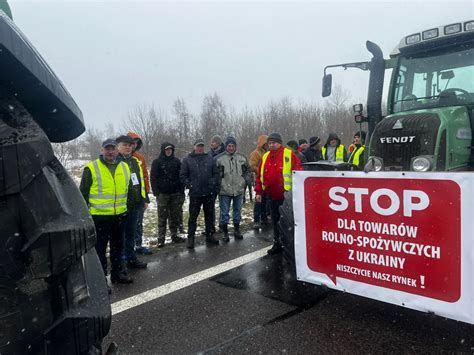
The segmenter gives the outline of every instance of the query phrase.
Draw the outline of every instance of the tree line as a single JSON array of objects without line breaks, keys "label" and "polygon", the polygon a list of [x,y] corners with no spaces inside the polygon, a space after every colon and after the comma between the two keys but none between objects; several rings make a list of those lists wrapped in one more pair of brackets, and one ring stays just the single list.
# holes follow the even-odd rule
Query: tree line
[{"label": "tree line", "polygon": [[73,141],[52,145],[57,157],[65,166],[71,159],[95,159],[98,155],[102,141],[109,137],[115,137],[130,131],[136,132],[142,137],[143,143],[141,150],[149,162],[159,156],[161,143],[168,141],[176,146],[175,155],[181,159],[193,149],[192,145],[195,139],[202,138],[207,142],[216,134],[224,139],[230,134],[236,138],[239,151],[248,156],[256,147],[259,134],[281,133],[285,143],[292,139],[307,139],[311,136],[319,136],[323,144],[330,133],[335,132],[345,144],[352,142],[353,133],[360,128],[354,123],[351,103],[349,105],[350,95],[339,87],[336,87],[331,96],[321,104],[309,103],[301,101],[295,102],[289,97],[284,97],[276,101],[272,101],[264,106],[251,109],[246,107],[238,111],[224,103],[221,97],[216,93],[205,96],[199,113],[191,112],[182,98],[175,99],[170,116],[154,104],[142,104],[135,106],[127,115],[119,128],[109,123],[104,130],[89,127],[82,136]]}]

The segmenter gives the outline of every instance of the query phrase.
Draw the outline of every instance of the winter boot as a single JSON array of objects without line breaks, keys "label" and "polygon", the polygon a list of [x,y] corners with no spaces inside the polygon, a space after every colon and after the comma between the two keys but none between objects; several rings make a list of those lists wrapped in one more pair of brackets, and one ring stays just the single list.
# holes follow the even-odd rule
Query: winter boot
[{"label": "winter boot", "polygon": [[133,279],[127,275],[124,271],[119,271],[121,272],[115,272],[111,273],[111,280],[112,284],[120,283],[121,284],[128,284],[133,283]]},{"label": "winter boot", "polygon": [[187,242],[187,243],[186,247],[189,249],[194,249],[194,235],[188,235]]},{"label": "winter boot", "polygon": [[130,269],[143,269],[147,268],[147,263],[142,261],[138,259],[134,259],[127,262],[127,267]]},{"label": "winter boot", "polygon": [[181,243],[185,241],[184,239],[175,235],[176,236],[172,236],[171,239],[173,243]]},{"label": "winter boot", "polygon": [[276,241],[274,241],[274,243],[271,249],[270,248],[267,252],[268,255],[274,255],[282,252],[282,247],[280,243]]},{"label": "winter boot", "polygon": [[237,222],[237,224],[234,224],[234,238],[238,240],[239,240],[243,239],[243,235],[240,232],[240,226]]},{"label": "winter boot", "polygon": [[214,234],[210,233],[212,234],[207,235],[206,238],[206,243],[211,244],[217,245],[219,244],[219,240],[214,236]]},{"label": "winter boot", "polygon": [[225,242],[229,242],[230,238],[229,239],[228,226],[227,224],[223,224],[225,225],[221,225],[220,227],[222,230],[224,234],[223,235],[222,240]]}]

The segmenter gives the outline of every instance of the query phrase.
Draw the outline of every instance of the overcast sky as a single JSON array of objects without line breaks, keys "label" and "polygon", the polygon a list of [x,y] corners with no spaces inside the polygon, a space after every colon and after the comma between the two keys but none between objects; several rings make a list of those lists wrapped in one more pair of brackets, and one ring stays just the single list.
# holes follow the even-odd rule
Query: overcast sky
[{"label": "overcast sky", "polygon": [[[365,40],[371,40],[380,45],[386,58],[403,36],[448,23],[474,19],[474,1],[390,1],[237,2],[221,1],[217,2],[101,1],[73,1],[9,0],[15,22],[39,51],[64,83],[83,111],[86,125],[101,128],[108,122],[119,125],[128,112],[140,103],[153,103],[171,114],[173,101],[179,97],[183,98],[192,112],[199,113],[203,96],[216,92],[223,98],[224,103],[237,108],[262,106],[271,101],[288,95],[295,101],[321,101],[321,79],[324,65],[371,59],[365,48]],[[356,102],[365,99],[368,75],[353,72],[333,71],[333,82],[348,89]]]}]

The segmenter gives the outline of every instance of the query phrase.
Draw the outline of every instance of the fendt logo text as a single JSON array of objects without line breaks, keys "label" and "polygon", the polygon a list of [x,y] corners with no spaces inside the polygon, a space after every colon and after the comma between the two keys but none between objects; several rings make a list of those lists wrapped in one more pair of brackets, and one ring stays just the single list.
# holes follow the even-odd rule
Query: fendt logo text
[{"label": "fendt logo text", "polygon": [[383,143],[393,144],[394,143],[412,143],[416,136],[403,136],[401,137],[380,137],[380,142]]}]

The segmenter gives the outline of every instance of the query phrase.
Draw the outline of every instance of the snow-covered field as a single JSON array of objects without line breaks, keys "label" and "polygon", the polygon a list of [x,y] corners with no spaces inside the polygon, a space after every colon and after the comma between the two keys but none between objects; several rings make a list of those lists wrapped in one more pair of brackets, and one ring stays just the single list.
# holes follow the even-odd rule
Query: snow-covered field
[{"label": "snow-covered field", "polygon": [[[157,225],[158,221],[157,206],[155,197],[151,194],[149,194],[150,204],[145,212],[143,224],[144,231],[143,240],[143,246],[152,247],[157,244],[157,239],[158,229]],[[245,231],[251,228],[253,221],[253,203],[249,199],[248,191],[246,194],[246,202],[243,206],[242,211],[241,226],[241,230]],[[65,166],[71,176],[79,187],[83,168],[89,161],[77,159],[69,162]],[[183,208],[183,218],[185,231],[187,231],[188,210],[189,202],[188,196],[187,195]],[[198,219],[198,226],[196,234],[197,235],[201,234],[204,230],[204,217],[202,209]],[[217,198],[216,203],[216,225],[218,224],[220,211]],[[166,243],[171,243],[171,237],[167,230]],[[230,232],[232,232],[232,224],[229,225]],[[187,234],[182,234],[181,237],[185,238]]]}]

